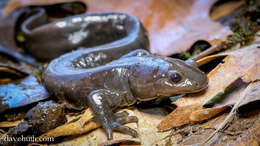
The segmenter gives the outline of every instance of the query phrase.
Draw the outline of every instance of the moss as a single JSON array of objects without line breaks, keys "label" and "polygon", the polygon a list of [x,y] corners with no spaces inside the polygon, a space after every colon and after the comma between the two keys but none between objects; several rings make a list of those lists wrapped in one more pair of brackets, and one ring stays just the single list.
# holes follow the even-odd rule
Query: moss
[{"label": "moss", "polygon": [[247,0],[246,3],[234,17],[232,21],[231,21],[229,25],[231,30],[233,31],[233,34],[229,35],[227,38],[227,40],[222,42],[222,46],[224,49],[228,49],[238,44],[239,44],[242,46],[248,45],[249,44],[253,41],[256,34],[259,29],[260,19],[260,4],[259,0]]},{"label": "moss", "polygon": [[236,86],[232,85],[228,87],[222,92],[217,93],[217,94],[203,105],[203,107],[208,108],[209,108],[218,103],[219,103],[225,99],[229,94],[235,90]]},{"label": "moss", "polygon": [[[233,32],[231,35],[228,35],[226,40],[221,42],[220,46],[218,46],[218,48],[223,49],[229,49],[239,44],[240,46],[244,46],[250,44],[254,39],[256,34],[260,27],[259,25],[260,23],[260,1],[258,0],[247,0],[245,4],[235,12],[231,15],[227,17],[228,21],[225,22],[225,24],[228,23],[230,28]],[[185,60],[198,54],[206,49],[210,47],[210,44],[207,44],[206,41],[197,41],[191,48],[191,49],[185,52],[172,55],[171,57],[180,59]]]}]

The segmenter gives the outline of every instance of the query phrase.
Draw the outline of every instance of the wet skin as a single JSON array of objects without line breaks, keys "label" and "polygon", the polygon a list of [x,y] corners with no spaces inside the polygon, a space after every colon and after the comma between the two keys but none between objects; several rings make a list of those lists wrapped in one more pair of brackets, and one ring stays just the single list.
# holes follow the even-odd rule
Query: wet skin
[{"label": "wet skin", "polygon": [[[30,54],[39,59],[44,60],[50,60],[55,58],[65,53],[70,52],[79,48],[79,47],[94,48],[98,46],[108,45],[112,45],[119,46],[120,43],[122,47],[126,42],[130,48],[125,50],[130,50],[137,47],[146,49],[148,44],[148,39],[144,30],[142,25],[140,23],[136,18],[130,15],[124,13],[114,12],[108,12],[89,14],[82,14],[64,18],[50,23],[48,22],[48,18],[45,9],[39,8],[31,9],[30,13],[34,14],[23,22],[21,26],[21,30],[23,35],[26,40],[25,43],[25,47]],[[121,41],[113,41],[121,39]]]},{"label": "wet skin", "polygon": [[[94,40],[91,48],[84,48],[61,56],[53,60],[48,66],[43,75],[43,80],[48,90],[58,96],[63,97],[78,107],[90,107],[95,115],[96,120],[102,125],[106,133],[108,140],[113,139],[113,131],[117,131],[137,137],[137,131],[122,125],[129,122],[137,122],[137,118],[133,116],[128,116],[124,113],[118,114],[113,113],[114,109],[135,104],[138,101],[145,101],[154,99],[160,96],[169,96],[184,93],[191,93],[201,91],[207,87],[207,76],[196,67],[187,64],[183,61],[171,58],[152,55],[147,51],[149,49],[148,38],[140,22],[132,16],[122,13],[116,13],[116,15],[121,15],[125,23],[119,28],[125,30],[126,34],[108,42],[103,42],[102,46],[98,40],[96,45]],[[114,30],[110,28],[105,28],[108,30]]]}]

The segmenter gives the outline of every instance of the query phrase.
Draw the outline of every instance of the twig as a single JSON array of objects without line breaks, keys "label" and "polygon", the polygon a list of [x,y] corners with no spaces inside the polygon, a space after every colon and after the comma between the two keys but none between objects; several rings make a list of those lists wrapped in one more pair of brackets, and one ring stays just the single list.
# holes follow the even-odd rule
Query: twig
[{"label": "twig", "polygon": [[235,113],[236,115],[237,110],[241,104],[243,100],[247,95],[248,91],[249,91],[251,86],[249,84],[242,94],[240,94],[240,97],[238,101],[236,102],[231,111],[225,119],[212,134],[205,140],[203,144],[206,144],[212,140],[212,139],[219,131],[224,129],[227,125],[227,124],[233,120]]},{"label": "twig", "polygon": [[223,47],[222,42],[220,42],[212,46],[206,50],[190,58],[189,60],[197,61],[202,58],[209,55],[222,49],[223,49]]}]

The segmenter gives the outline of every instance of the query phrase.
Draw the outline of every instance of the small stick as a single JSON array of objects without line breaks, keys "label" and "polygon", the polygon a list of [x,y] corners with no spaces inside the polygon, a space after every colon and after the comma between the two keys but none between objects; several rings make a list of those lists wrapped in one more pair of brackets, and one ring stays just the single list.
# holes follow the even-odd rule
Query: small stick
[{"label": "small stick", "polygon": [[189,59],[189,60],[198,61],[200,59],[213,53],[221,50],[222,48],[223,50],[223,46],[222,42],[217,43],[216,45],[212,46],[211,47],[196,55],[190,58]]},{"label": "small stick", "polygon": [[251,86],[249,84],[242,94],[240,94],[240,98],[237,101],[233,107],[231,111],[225,119],[212,134],[205,140],[203,144],[207,144],[220,130],[224,129],[224,126],[225,128],[227,124],[232,121],[235,114],[236,114],[237,110],[241,104],[241,103],[243,100],[247,95],[248,91],[249,91]]}]

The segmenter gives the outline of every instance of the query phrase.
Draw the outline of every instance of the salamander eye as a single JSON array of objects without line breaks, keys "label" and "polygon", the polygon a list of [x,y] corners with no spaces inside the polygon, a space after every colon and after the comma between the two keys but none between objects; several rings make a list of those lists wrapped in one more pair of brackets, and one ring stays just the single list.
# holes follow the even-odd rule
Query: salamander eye
[{"label": "salamander eye", "polygon": [[171,80],[175,83],[177,83],[182,80],[182,76],[177,72],[176,73],[175,71],[171,73],[170,76]]}]

